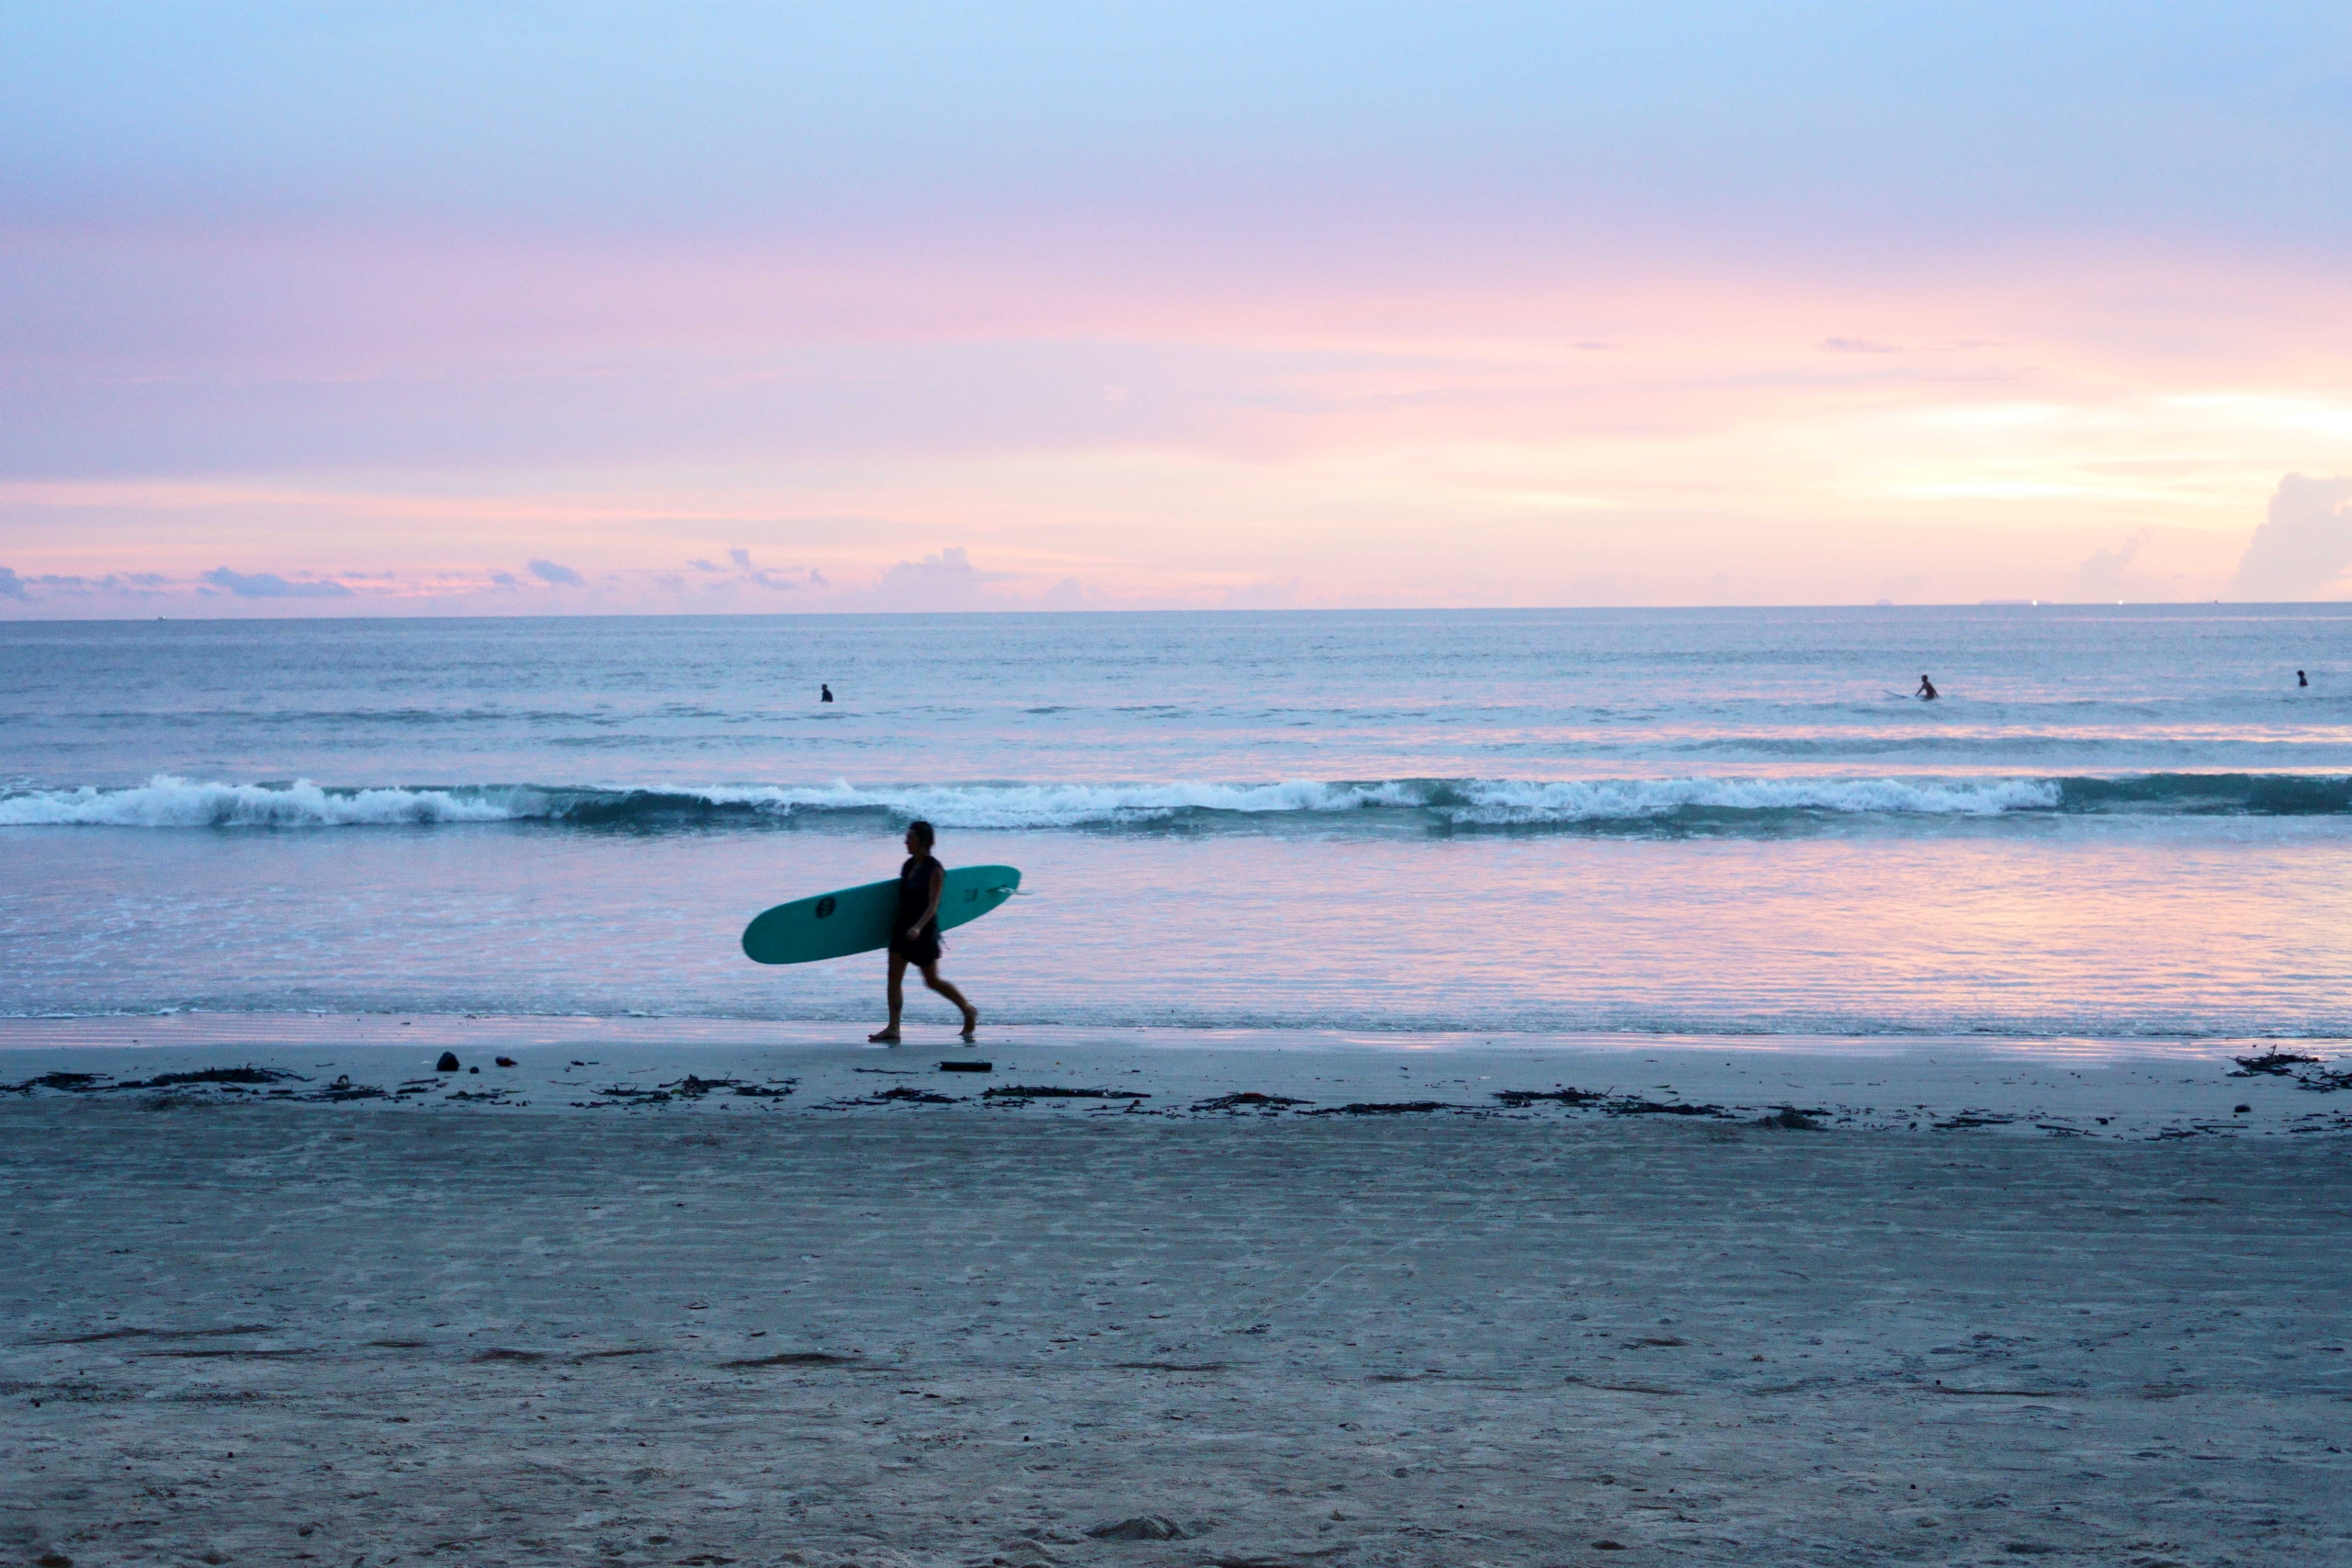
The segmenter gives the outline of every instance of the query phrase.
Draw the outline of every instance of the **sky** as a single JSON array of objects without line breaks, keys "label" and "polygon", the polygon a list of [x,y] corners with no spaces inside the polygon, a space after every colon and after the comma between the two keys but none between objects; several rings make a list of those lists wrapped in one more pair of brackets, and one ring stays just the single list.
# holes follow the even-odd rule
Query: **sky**
[{"label": "sky", "polygon": [[0,617],[1878,603],[2339,598],[2352,588],[2352,6],[2173,4],[1106,5],[140,4],[0,11]]}]

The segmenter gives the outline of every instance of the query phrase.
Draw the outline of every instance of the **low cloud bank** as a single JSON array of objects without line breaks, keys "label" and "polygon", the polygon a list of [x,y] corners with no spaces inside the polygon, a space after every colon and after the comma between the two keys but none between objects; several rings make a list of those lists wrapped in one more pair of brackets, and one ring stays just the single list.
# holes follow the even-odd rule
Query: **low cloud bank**
[{"label": "low cloud bank", "polygon": [[270,572],[244,574],[223,566],[200,574],[201,581],[236,597],[251,599],[351,598],[352,591],[342,582],[330,580],[293,581]]}]

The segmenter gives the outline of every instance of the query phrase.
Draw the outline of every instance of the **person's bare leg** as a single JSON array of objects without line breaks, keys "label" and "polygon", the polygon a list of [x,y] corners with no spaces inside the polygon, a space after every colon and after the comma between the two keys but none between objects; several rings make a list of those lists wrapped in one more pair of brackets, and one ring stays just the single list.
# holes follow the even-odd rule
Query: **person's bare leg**
[{"label": "person's bare leg", "polygon": [[[908,964],[907,956],[894,951],[889,953],[886,994],[888,1018],[885,1029],[868,1036],[869,1043],[895,1044],[899,1043],[903,1001],[903,978]],[[925,965],[927,979],[932,966]]]},{"label": "person's bare leg", "polygon": [[962,1038],[968,1042],[974,1039],[978,1017],[977,1010],[955,986],[938,976],[935,963],[922,964],[922,977],[927,987],[944,997],[959,1008],[963,1014]]}]

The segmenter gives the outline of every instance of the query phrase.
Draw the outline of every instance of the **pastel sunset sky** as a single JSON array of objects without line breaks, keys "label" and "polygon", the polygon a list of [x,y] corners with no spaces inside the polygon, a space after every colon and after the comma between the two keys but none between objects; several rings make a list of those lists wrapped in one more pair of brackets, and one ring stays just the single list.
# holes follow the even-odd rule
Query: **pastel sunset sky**
[{"label": "pastel sunset sky", "polygon": [[2313,598],[2352,595],[2352,6],[2281,4],[999,5],[153,5],[12,6],[0,19],[0,616],[1823,603]]}]

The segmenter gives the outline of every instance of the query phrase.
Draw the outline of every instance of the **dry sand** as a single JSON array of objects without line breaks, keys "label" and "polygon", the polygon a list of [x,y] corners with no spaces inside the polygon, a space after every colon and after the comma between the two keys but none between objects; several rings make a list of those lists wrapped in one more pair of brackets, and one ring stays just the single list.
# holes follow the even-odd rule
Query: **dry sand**
[{"label": "dry sand", "polygon": [[[8,1329],[0,1382],[0,1548],[28,1562],[611,1564],[1880,1562],[2320,1563],[2350,1562],[2352,1144],[2289,1133],[2323,1095],[2169,1064],[2190,1122],[2246,1096],[2273,1136],[2019,1136],[2030,1122],[1942,1131],[1792,1131],[1725,1116],[1611,1115],[1541,1102],[1521,1113],[1149,1113],[1206,1089],[1329,1083],[1325,1104],[1374,1102],[1354,1080],[1451,1085],[1462,1104],[1564,1076],[1568,1056],[1454,1052],[1396,1062],[1339,1050],[1227,1061],[1049,1039],[1032,1063],[1156,1101],[978,1100],[1029,1047],[993,1048],[989,1078],[936,1074],[944,1051],[738,1054],[742,1082],[799,1080],[785,1100],[713,1094],[580,1111],[548,1085],[681,1066],[640,1038],[610,1075],[526,1062],[531,1109],[447,1100],[463,1073],[412,1102],[263,1103],[269,1089],[28,1094],[0,1100],[1,1280]],[[334,1025],[235,1053],[190,1041],[138,1056],[17,1035],[6,1077],[300,1058],[301,1091],[415,1074],[413,1046],[320,1046]],[[2079,1069],[2042,1061],[2017,1093],[2045,1106]],[[820,1110],[896,1087],[967,1097]],[[2109,1110],[2145,1093],[2107,1077]]]}]

